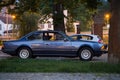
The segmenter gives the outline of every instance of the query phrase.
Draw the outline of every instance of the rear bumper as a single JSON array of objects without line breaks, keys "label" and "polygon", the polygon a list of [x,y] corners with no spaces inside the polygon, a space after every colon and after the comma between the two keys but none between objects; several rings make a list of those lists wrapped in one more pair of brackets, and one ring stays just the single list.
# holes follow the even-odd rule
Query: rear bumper
[{"label": "rear bumper", "polygon": [[98,57],[104,54],[107,54],[109,52],[107,51],[97,51],[94,53],[95,54],[93,55]]},{"label": "rear bumper", "polygon": [[106,51],[102,51],[103,55],[104,54],[108,53],[107,49]]},{"label": "rear bumper", "polygon": [[108,53],[108,46],[109,45],[105,44],[101,47],[101,52],[104,54]]},{"label": "rear bumper", "polygon": [[6,53],[10,55],[16,55],[16,52],[14,50],[8,49],[4,49],[2,46],[1,51],[4,53]]}]

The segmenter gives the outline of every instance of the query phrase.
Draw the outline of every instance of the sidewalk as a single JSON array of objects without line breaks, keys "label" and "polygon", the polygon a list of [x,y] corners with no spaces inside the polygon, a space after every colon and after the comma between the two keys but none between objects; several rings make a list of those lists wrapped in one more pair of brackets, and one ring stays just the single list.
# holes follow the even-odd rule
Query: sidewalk
[{"label": "sidewalk", "polygon": [[95,73],[0,73],[0,80],[120,80],[120,74],[109,74]]}]

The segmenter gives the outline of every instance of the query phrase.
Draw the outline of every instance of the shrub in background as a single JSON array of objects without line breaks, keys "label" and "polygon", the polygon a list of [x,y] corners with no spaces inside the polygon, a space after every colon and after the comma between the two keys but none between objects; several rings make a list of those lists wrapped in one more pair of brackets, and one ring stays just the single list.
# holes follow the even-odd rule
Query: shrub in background
[{"label": "shrub in background", "polygon": [[1,39],[0,42],[0,47],[2,45],[3,41]]}]

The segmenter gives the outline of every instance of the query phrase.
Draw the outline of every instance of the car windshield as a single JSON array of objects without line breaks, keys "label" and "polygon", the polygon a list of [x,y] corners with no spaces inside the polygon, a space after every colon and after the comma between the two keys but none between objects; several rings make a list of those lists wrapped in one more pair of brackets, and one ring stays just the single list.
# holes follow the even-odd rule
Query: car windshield
[{"label": "car windshield", "polygon": [[63,35],[70,40],[72,41],[75,40],[66,34],[60,31],[62,34]]}]

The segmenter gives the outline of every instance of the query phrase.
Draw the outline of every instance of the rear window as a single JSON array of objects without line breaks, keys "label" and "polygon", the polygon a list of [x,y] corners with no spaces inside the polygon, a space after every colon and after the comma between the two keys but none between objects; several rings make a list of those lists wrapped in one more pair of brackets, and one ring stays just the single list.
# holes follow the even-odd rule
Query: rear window
[{"label": "rear window", "polygon": [[86,35],[76,35],[72,36],[72,39],[77,40],[92,40],[94,38],[92,36]]},{"label": "rear window", "polygon": [[28,40],[42,40],[42,35],[43,37],[42,33],[35,33],[31,35],[28,37]]},{"label": "rear window", "polygon": [[101,40],[101,37],[99,36],[96,37],[100,40]]},{"label": "rear window", "polygon": [[81,40],[92,40],[94,38],[91,36],[85,35],[81,35]]}]

